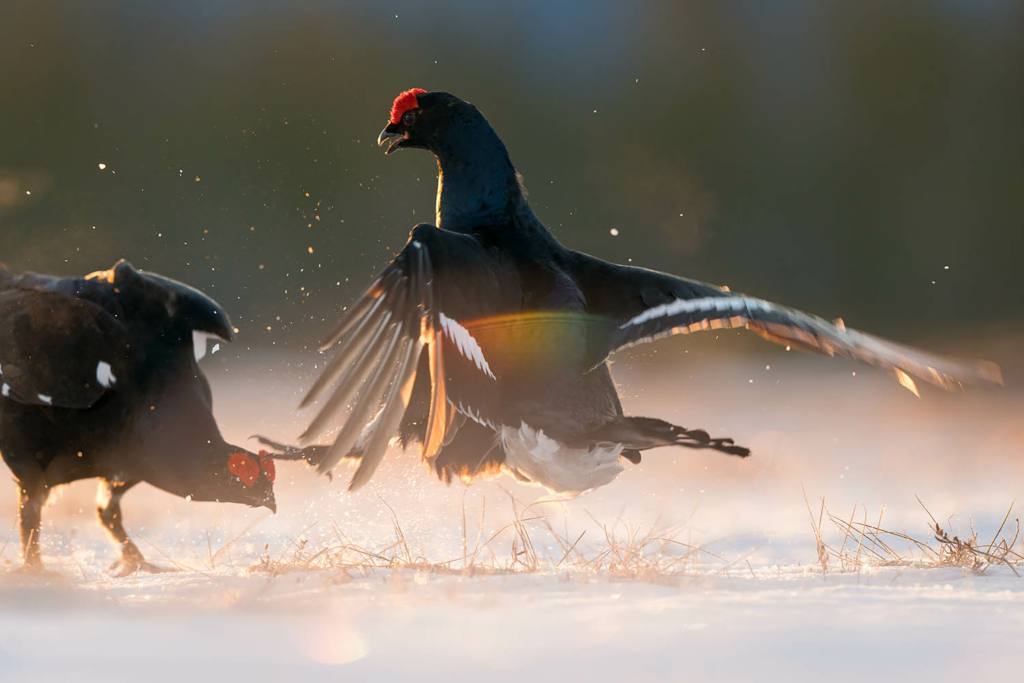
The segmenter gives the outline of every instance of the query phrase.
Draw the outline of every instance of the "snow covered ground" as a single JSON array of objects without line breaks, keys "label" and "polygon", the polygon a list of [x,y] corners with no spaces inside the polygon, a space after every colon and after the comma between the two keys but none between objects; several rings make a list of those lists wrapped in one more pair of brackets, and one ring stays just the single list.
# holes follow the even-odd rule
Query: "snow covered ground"
[{"label": "snow covered ground", "polygon": [[958,570],[886,570],[822,579],[803,570],[787,569],[776,575],[695,578],[672,586],[610,581],[578,582],[554,575],[477,578],[443,577],[407,572],[348,581],[325,575],[306,575],[270,580],[220,571],[210,577],[141,577],[108,586],[17,587],[6,581],[0,632],[1,673],[4,681],[178,680],[396,680],[399,676],[434,681],[468,678],[498,680],[982,680],[991,675],[1020,673],[1024,596],[1019,580],[1001,571],[985,578],[963,577]]},{"label": "snow covered ground", "polygon": [[[354,496],[344,492],[345,470],[332,483],[295,464],[282,464],[278,471],[279,515],[226,505],[188,503],[143,485],[124,499],[126,526],[148,559],[178,572],[111,579],[104,570],[116,555],[94,519],[91,481],[71,485],[45,509],[42,543],[50,578],[0,572],[0,681],[216,680],[463,679],[514,680],[974,680],[1024,672],[1024,583],[1006,566],[990,566],[982,576],[956,568],[878,567],[862,562],[859,571],[841,572],[835,559],[823,575],[810,520],[825,506],[838,518],[869,522],[929,542],[930,521],[915,495],[950,532],[990,542],[1013,503],[1005,535],[1011,537],[1024,497],[1024,407],[1019,372],[996,349],[986,355],[1004,363],[1008,389],[949,395],[925,389],[919,400],[882,375],[836,360],[790,354],[730,339],[707,344],[671,339],[618,358],[614,370],[628,413],[655,415],[734,438],[755,451],[746,461],[715,454],[655,450],[605,488],[571,501],[557,501],[507,478],[447,487],[430,477],[412,454],[390,454],[372,484]],[[233,347],[205,361],[225,433],[238,444],[255,431],[284,440],[294,436],[305,418],[292,409],[314,370],[315,357],[261,355]],[[3,543],[16,515],[13,487],[0,497],[0,561],[17,567],[16,533]],[[418,569],[344,568],[340,546],[404,560]],[[853,556],[854,546],[825,515],[822,541]],[[893,551],[914,559],[921,551],[889,536]],[[534,548],[526,552],[514,525],[517,514]]]}]

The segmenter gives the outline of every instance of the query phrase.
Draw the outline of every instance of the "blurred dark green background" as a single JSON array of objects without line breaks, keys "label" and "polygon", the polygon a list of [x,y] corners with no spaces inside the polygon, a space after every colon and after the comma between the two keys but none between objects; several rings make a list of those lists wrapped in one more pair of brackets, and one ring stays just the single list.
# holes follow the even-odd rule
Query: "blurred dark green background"
[{"label": "blurred dark green background", "polygon": [[248,345],[314,343],[331,317],[404,242],[413,223],[433,220],[436,166],[425,152],[385,157],[374,144],[394,95],[409,87],[448,90],[478,105],[502,135],[527,183],[536,212],[565,244],[597,255],[712,281],[846,321],[867,330],[909,338],[975,326],[998,331],[1024,323],[1024,288],[1018,279],[1024,246],[1024,3],[988,0],[721,2],[297,2],[183,1],[163,3],[7,0],[0,13],[0,257],[11,269],[76,274],[107,267],[119,258],[202,287],[229,308]]}]

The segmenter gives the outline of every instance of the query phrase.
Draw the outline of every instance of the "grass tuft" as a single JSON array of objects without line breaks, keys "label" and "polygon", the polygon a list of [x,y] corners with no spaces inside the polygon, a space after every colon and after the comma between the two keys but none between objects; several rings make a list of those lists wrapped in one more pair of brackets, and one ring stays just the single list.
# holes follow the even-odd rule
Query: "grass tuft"
[{"label": "grass tuft", "polygon": [[277,576],[299,571],[341,571],[355,578],[383,570],[414,570],[440,574],[479,575],[497,575],[563,572],[581,577],[631,579],[659,583],[672,582],[699,567],[702,572],[726,571],[734,565],[745,561],[753,552],[735,560],[729,560],[688,538],[687,522],[664,528],[658,522],[646,528],[630,526],[620,519],[611,525],[597,523],[602,535],[589,544],[586,530],[576,533],[557,530],[540,508],[556,500],[543,500],[526,506],[507,492],[513,519],[484,539],[482,531],[486,515],[486,498],[482,503],[478,531],[474,545],[470,548],[465,507],[462,513],[462,557],[438,560],[415,555],[393,510],[382,500],[392,514],[394,538],[382,548],[367,548],[354,543],[333,522],[334,542],[315,550],[305,539],[290,540],[282,550],[272,554],[268,543],[259,560],[248,571],[269,576]]},{"label": "grass tuft", "polygon": [[[906,532],[882,528],[883,506],[876,524],[867,523],[867,511],[864,507],[862,521],[856,521],[856,506],[848,519],[839,517],[828,510],[823,497],[817,522],[811,513],[811,523],[818,551],[818,563],[824,575],[832,568],[841,573],[860,571],[863,567],[900,567],[941,568],[956,567],[973,574],[982,575],[992,566],[1006,566],[1019,577],[1018,569],[1024,562],[1024,555],[1015,549],[1019,537],[1020,525],[1019,518],[1015,518],[1012,537],[1004,534],[1014,505],[1013,501],[992,540],[987,544],[980,541],[972,523],[970,537],[962,539],[949,528],[943,528],[920,499],[916,499],[929,518],[928,534],[922,538],[916,538]],[[839,541],[836,548],[823,541],[822,522],[825,518],[834,525],[838,532]]]}]

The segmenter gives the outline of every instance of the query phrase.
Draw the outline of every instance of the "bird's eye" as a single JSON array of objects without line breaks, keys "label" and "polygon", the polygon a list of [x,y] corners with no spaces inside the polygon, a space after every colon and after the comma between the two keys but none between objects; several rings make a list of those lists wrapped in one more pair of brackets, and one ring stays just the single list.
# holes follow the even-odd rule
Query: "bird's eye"
[{"label": "bird's eye", "polygon": [[410,126],[414,123],[416,119],[416,114],[412,111],[408,111],[403,114],[402,119],[402,123],[406,126]]}]

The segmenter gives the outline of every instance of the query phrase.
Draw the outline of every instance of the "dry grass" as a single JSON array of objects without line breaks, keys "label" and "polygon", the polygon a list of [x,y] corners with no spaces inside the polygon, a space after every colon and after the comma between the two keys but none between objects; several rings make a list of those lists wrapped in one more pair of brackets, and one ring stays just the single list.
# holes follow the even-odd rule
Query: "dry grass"
[{"label": "dry grass", "polygon": [[289,539],[285,548],[273,554],[267,545],[260,559],[249,571],[271,576],[300,571],[341,571],[353,576],[365,576],[383,569],[408,569],[442,574],[483,575],[559,572],[575,575],[660,582],[670,582],[699,567],[702,572],[725,571],[750,557],[728,560],[689,538],[688,520],[667,528],[657,522],[647,528],[632,527],[620,519],[609,526],[591,518],[600,529],[600,538],[588,539],[586,530],[576,534],[565,528],[559,532],[542,509],[554,499],[525,505],[506,492],[513,519],[487,535],[483,533],[487,515],[486,497],[481,506],[475,539],[469,539],[467,512],[464,503],[462,513],[462,555],[456,558],[437,560],[414,554],[397,516],[385,502],[392,515],[394,535],[382,548],[371,549],[352,542],[334,522],[330,522],[335,542],[313,549],[305,538]]},{"label": "dry grass", "polygon": [[[525,505],[506,492],[512,520],[485,535],[487,511],[486,498],[481,505],[475,538],[469,538],[469,516],[462,502],[462,555],[448,559],[428,558],[411,550],[416,546],[406,535],[393,509],[381,499],[392,515],[393,537],[378,548],[367,548],[350,540],[336,523],[330,522],[334,542],[315,548],[303,537],[308,528],[273,553],[268,544],[258,562],[248,571],[270,576],[306,571],[335,571],[354,578],[368,576],[381,570],[411,570],[462,576],[537,573],[563,573],[576,579],[625,579],[656,583],[674,583],[687,576],[698,578],[728,574],[734,566],[758,578],[748,559],[757,552],[757,548],[737,557],[726,557],[694,539],[688,524],[693,515],[677,525],[663,526],[658,519],[651,525],[632,526],[618,517],[610,525],[590,518],[599,531],[570,532],[566,523],[559,531],[544,510],[550,499]],[[1024,557],[1015,547],[1019,536],[1019,519],[1008,526],[1013,503],[992,540],[985,544],[971,526],[971,536],[963,539],[938,523],[922,503],[929,520],[928,533],[916,538],[907,532],[883,528],[884,505],[875,523],[869,523],[866,506],[861,508],[861,520],[857,521],[857,506],[845,519],[830,512],[823,498],[815,511],[804,494],[816,546],[815,564],[823,574],[858,572],[867,567],[955,567],[980,575],[993,566],[1006,566],[1016,575]],[[837,532],[835,544],[824,540],[830,524]]]},{"label": "dry grass", "polygon": [[[1024,564],[1024,556],[1016,548],[1020,530],[1019,518],[1014,518],[1011,536],[1007,527],[1014,505],[1012,501],[993,539],[987,543],[981,540],[970,521],[971,536],[964,539],[953,533],[949,525],[952,515],[947,520],[947,528],[943,528],[920,499],[916,499],[929,519],[929,533],[921,538],[916,538],[906,532],[882,528],[885,506],[880,511],[877,522],[873,524],[869,523],[867,509],[862,506],[861,521],[856,521],[857,509],[856,504],[848,519],[829,512],[823,497],[816,516],[803,492],[817,548],[816,563],[824,574],[831,572],[856,572],[865,567],[907,567],[930,568],[956,567],[973,574],[984,574],[991,566],[1005,566],[1019,577],[1018,568]],[[834,526],[838,533],[836,545],[825,543],[823,525],[826,521]]]}]

